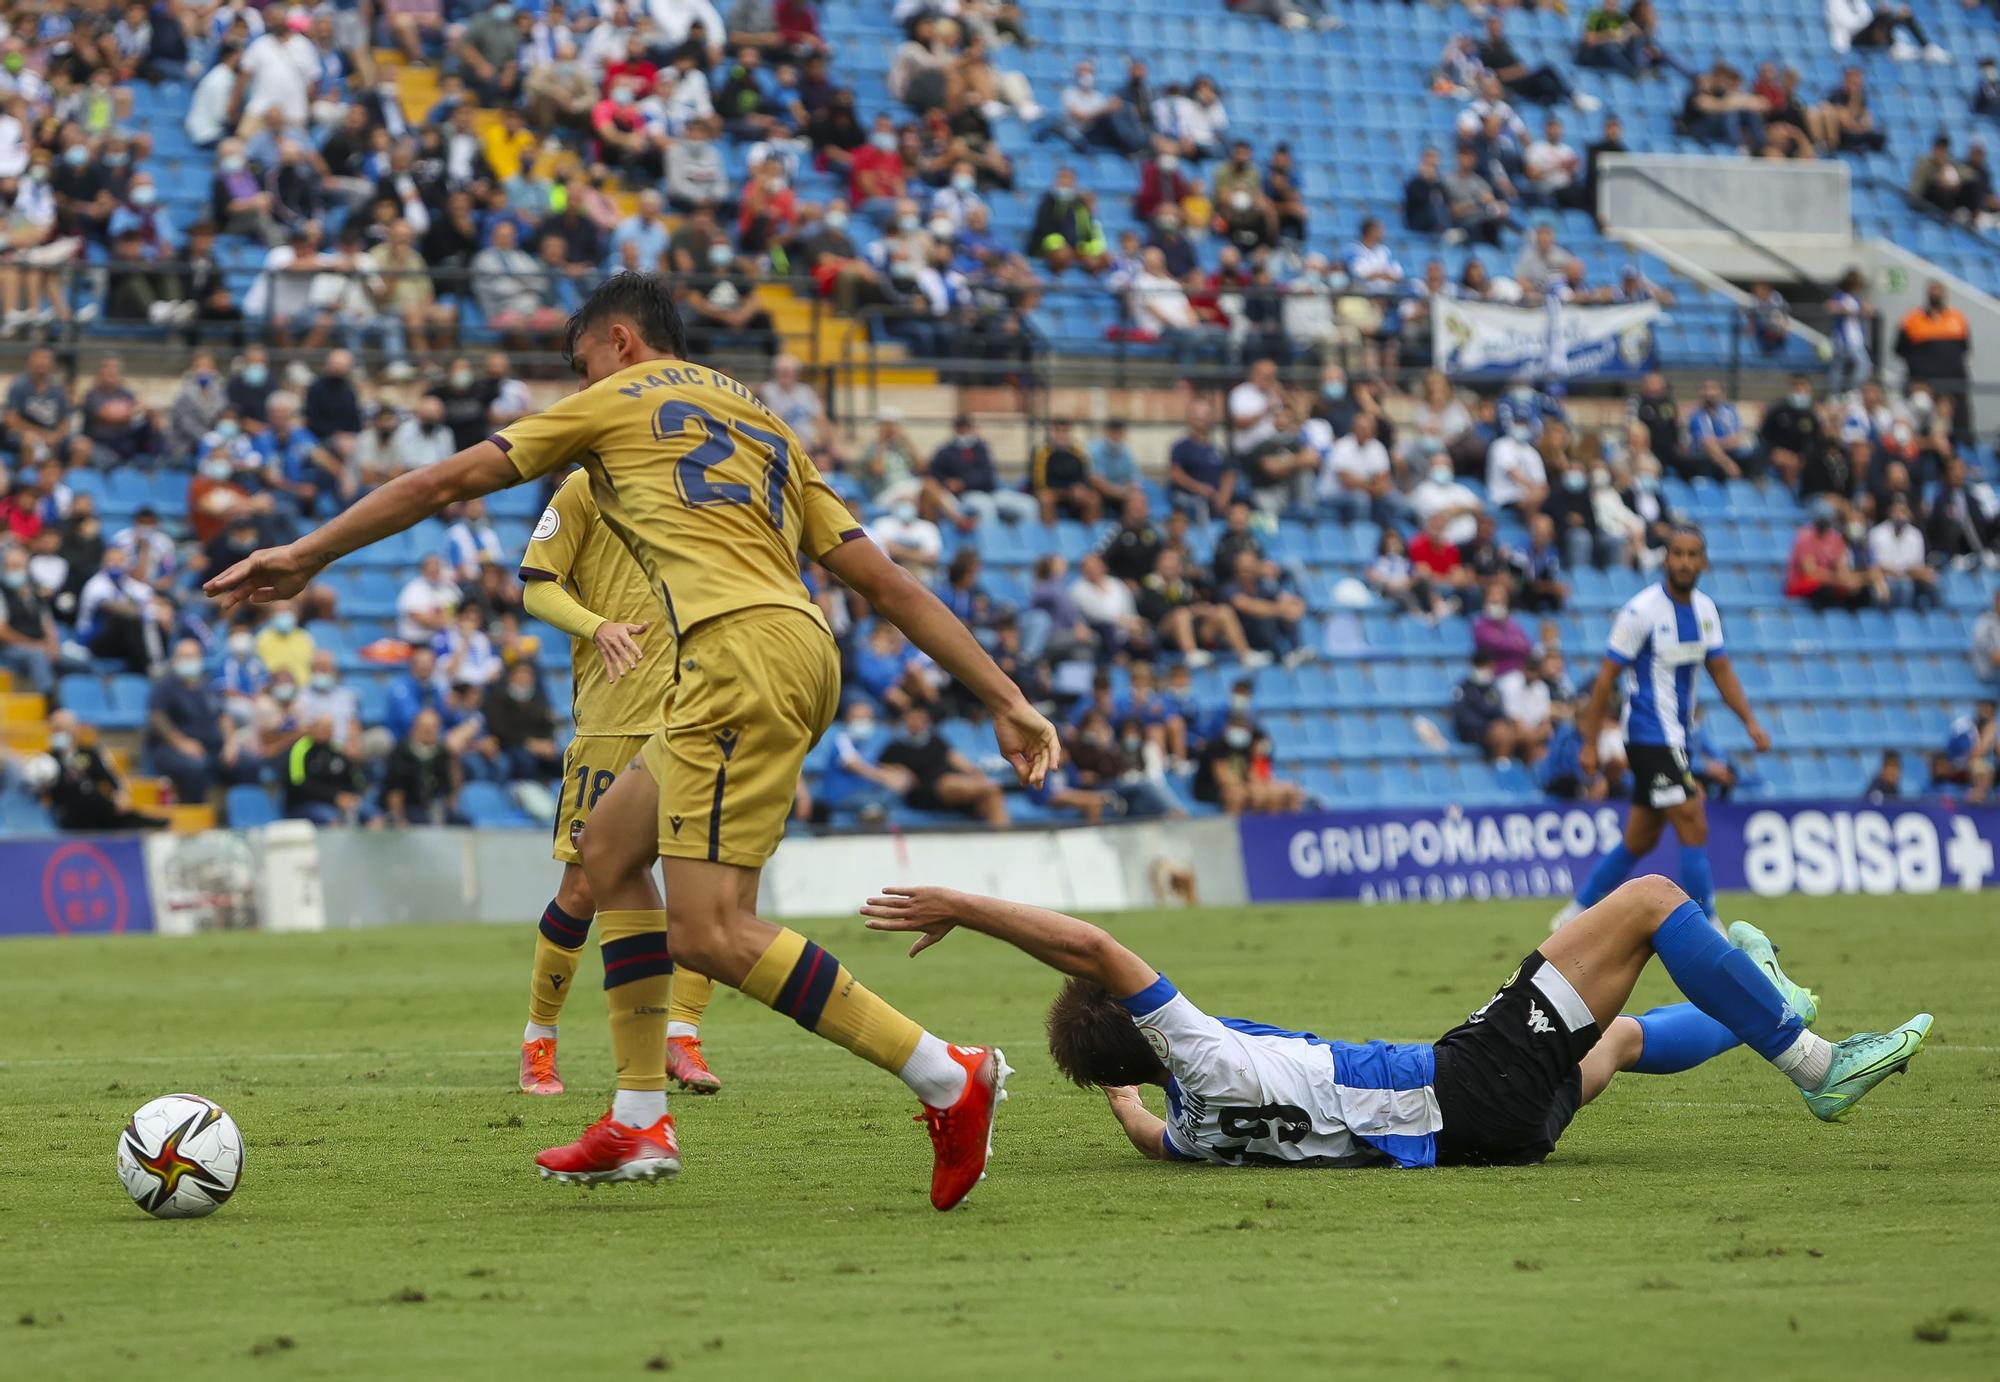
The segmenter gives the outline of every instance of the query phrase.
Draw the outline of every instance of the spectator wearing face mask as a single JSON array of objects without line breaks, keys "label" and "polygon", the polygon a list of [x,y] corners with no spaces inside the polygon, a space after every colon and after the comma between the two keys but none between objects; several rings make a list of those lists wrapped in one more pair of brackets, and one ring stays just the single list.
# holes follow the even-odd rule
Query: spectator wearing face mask
[{"label": "spectator wearing face mask", "polygon": [[46,696],[53,687],[55,669],[61,654],[53,612],[46,598],[35,586],[30,575],[28,549],[12,543],[0,555],[0,667],[12,672],[18,688]]},{"label": "spectator wearing face mask", "polygon": [[442,739],[440,717],[435,709],[426,708],[416,713],[406,737],[392,749],[386,760],[380,796],[383,817],[389,826],[440,825],[454,822],[456,797],[462,782],[462,774],[455,756]]},{"label": "spectator wearing face mask", "polygon": [[487,688],[482,707],[488,731],[499,744],[506,777],[511,780],[548,780],[561,772],[561,761],[554,742],[554,718],[534,664],[520,661],[507,670],[506,675]]},{"label": "spectator wearing face mask", "polygon": [[1876,585],[1877,603],[1887,607],[1912,607],[1925,611],[1937,607],[1939,593],[1936,572],[1928,563],[1922,528],[1912,521],[1911,503],[1899,496],[1887,506],[1887,517],[1870,529],[1866,538],[1870,569]]},{"label": "spectator wearing face mask", "polygon": [[1485,481],[1489,500],[1496,508],[1512,510],[1524,518],[1530,517],[1539,510],[1549,493],[1546,465],[1534,442],[1535,428],[1526,418],[1518,415],[1506,421],[1503,431],[1489,445]]},{"label": "spectator wearing face mask", "polygon": [[134,809],[125,784],[111,759],[95,745],[96,730],[81,723],[73,712],[59,709],[50,716],[48,752],[57,766],[57,776],[43,794],[57,829],[75,832],[101,832],[158,828],[167,825],[167,820]]},{"label": "spectator wearing face mask", "polygon": [[1836,516],[1832,506],[1822,499],[1809,524],[1798,531],[1790,554],[1784,592],[1789,598],[1806,600],[1816,608],[1859,608],[1869,603],[1870,593],[1866,572],[1855,569],[1850,545],[1836,527]]},{"label": "spectator wearing face mask", "polygon": [[1521,756],[1528,737],[1506,714],[1490,652],[1480,649],[1474,652],[1470,672],[1452,693],[1452,720],[1454,733],[1459,741],[1481,749],[1489,761],[1505,764]]},{"label": "spectator wearing face mask", "polygon": [[330,739],[351,756],[358,755],[361,727],[358,697],[352,689],[342,684],[335,657],[331,651],[322,649],[313,654],[308,678],[297,702],[300,717],[309,723],[323,719],[331,725]]},{"label": "spectator wearing face mask", "polygon": [[1507,674],[1526,664],[1534,654],[1534,644],[1526,629],[1512,613],[1511,582],[1505,576],[1495,576],[1486,580],[1483,589],[1484,602],[1472,625],[1472,637],[1475,651],[1486,655],[1487,663],[1496,678]]},{"label": "spectator wearing face mask", "polygon": [[1688,447],[1679,469],[1686,478],[1724,479],[1755,478],[1763,472],[1764,458],[1756,437],[1743,424],[1737,408],[1725,398],[1718,380],[1703,381],[1699,404],[1688,418]]},{"label": "spectator wearing face mask", "polygon": [[360,767],[336,739],[330,718],[304,718],[304,732],[292,742],[283,763],[284,809],[287,817],[306,820],[321,827],[359,824],[364,778]]},{"label": "spectator wearing face mask", "polygon": [[932,584],[943,550],[942,534],[935,523],[921,516],[914,501],[906,499],[892,506],[864,528],[864,532],[898,564],[926,585]]},{"label": "spectator wearing face mask", "polygon": [[1894,349],[1905,365],[1912,384],[1927,384],[1934,396],[1953,399],[1955,424],[1954,439],[1962,442],[1971,436],[1972,426],[1968,396],[1969,360],[1972,344],[1966,315],[1949,303],[1944,285],[1933,281],[1927,288],[1925,300],[1902,318]]},{"label": "spectator wearing face mask", "polygon": [[901,733],[878,754],[878,767],[903,769],[899,789],[905,803],[915,810],[964,814],[979,820],[992,829],[1008,829],[1011,823],[1004,796],[998,784],[979,770],[978,766],[935,734],[929,709],[914,704],[902,713]]},{"label": "spectator wearing face mask", "polygon": [[256,636],[246,627],[239,626],[230,631],[225,642],[225,651],[210,685],[222,698],[226,708],[251,702],[266,691],[271,676],[256,652]]},{"label": "spectator wearing face mask", "polygon": [[885,708],[897,714],[914,705],[928,705],[936,701],[938,694],[930,658],[909,644],[900,631],[886,621],[877,619],[860,645],[853,650],[853,670],[855,682]]},{"label": "spectator wearing face mask", "polygon": [[256,637],[256,651],[259,659],[272,674],[288,673],[296,683],[303,684],[309,676],[316,646],[312,635],[301,626],[296,602],[288,601],[272,605],[269,620]]},{"label": "spectator wearing face mask", "polygon": [[205,664],[200,645],[191,638],[176,643],[166,671],[154,682],[149,698],[142,752],[149,771],[169,778],[181,802],[201,802],[218,780],[225,727],[220,697],[204,681]]},{"label": "spectator wearing face mask", "polygon": [[154,593],[132,573],[130,554],[116,549],[103,550],[101,564],[84,583],[78,597],[76,624],[78,639],[96,656],[120,661],[131,672],[146,673],[166,652],[157,630],[146,615]]},{"label": "spectator wearing face mask", "polygon": [[1219,806],[1227,814],[1280,814],[1298,811],[1304,803],[1304,793],[1297,784],[1275,776],[1269,739],[1252,719],[1249,709],[1232,706],[1221,729],[1204,744],[1197,757],[1193,789],[1196,800]]},{"label": "spectator wearing face mask", "polygon": [[1767,409],[1759,433],[1759,439],[1772,468],[1776,470],[1788,488],[1797,490],[1805,460],[1823,441],[1825,433],[1809,376],[1797,373],[1791,377],[1788,394],[1782,400]]}]

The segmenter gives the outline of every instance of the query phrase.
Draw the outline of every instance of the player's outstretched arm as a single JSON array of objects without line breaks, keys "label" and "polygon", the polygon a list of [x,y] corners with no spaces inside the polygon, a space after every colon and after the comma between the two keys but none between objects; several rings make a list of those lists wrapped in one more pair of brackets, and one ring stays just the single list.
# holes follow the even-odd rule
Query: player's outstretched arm
[{"label": "player's outstretched arm", "polygon": [[860,908],[871,930],[922,932],[909,953],[916,955],[959,926],[1005,941],[1059,972],[1097,983],[1114,996],[1124,997],[1139,993],[1158,980],[1158,971],[1098,926],[1048,909],[936,887],[888,887]]},{"label": "player's outstretched arm", "polygon": [[1725,653],[1718,653],[1707,660],[1708,670],[1722,700],[1743,724],[1754,748],[1760,752],[1769,750],[1771,742],[1768,734],[1756,717],[1730,659]]},{"label": "player's outstretched arm", "polygon": [[896,626],[916,645],[981,699],[992,715],[997,742],[1023,783],[1039,787],[1060,761],[1061,751],[1055,728],[1031,704],[985,651],[968,629],[932,592],[894,562],[873,542],[862,539],[842,543],[819,558],[822,566],[869,602],[876,612]]},{"label": "player's outstretched arm", "polygon": [[1142,1155],[1155,1160],[1168,1160],[1164,1144],[1165,1122],[1145,1106],[1138,1090],[1130,1086],[1103,1086],[1102,1090],[1116,1119],[1132,1144]]},{"label": "player's outstretched arm", "polygon": [[338,558],[417,524],[453,503],[488,494],[514,483],[521,477],[504,452],[490,441],[483,441],[439,463],[409,471],[377,489],[328,522],[288,545],[258,550],[205,583],[204,590],[226,613],[246,603],[264,604],[295,596],[322,570]]}]

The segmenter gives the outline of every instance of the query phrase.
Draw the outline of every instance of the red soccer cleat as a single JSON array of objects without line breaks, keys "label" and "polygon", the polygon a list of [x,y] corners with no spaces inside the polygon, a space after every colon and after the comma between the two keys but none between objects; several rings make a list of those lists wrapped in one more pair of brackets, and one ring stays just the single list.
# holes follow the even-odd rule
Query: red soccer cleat
[{"label": "red soccer cleat", "polygon": [[561,1095],[566,1090],[558,1072],[556,1060],[557,1042],[553,1037],[524,1042],[521,1049],[520,1079],[519,1086],[522,1092],[538,1095]]},{"label": "red soccer cleat", "polygon": [[991,1130],[998,1103],[1006,1098],[1005,1080],[1012,1072],[999,1048],[953,1046],[949,1047],[950,1056],[967,1070],[967,1084],[958,1101],[947,1110],[925,1106],[915,1119],[927,1124],[935,1155],[931,1195],[932,1205],[942,1212],[955,1207],[984,1176],[986,1163],[991,1154]]},{"label": "red soccer cleat", "polygon": [[722,1083],[709,1067],[703,1056],[700,1037],[671,1037],[667,1039],[666,1072],[683,1089],[697,1095],[713,1094],[721,1091]]},{"label": "red soccer cleat", "polygon": [[675,1176],[680,1168],[678,1146],[671,1116],[665,1116],[643,1130],[617,1122],[608,1111],[573,1144],[544,1150],[535,1157],[541,1176],[566,1183],[588,1185],[632,1181],[650,1181]]}]

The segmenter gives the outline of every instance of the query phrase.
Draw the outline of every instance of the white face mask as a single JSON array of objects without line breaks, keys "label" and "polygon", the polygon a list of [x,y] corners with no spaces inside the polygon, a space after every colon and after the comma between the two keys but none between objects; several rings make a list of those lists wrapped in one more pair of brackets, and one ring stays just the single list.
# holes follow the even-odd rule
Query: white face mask
[{"label": "white face mask", "polygon": [[1430,468],[1428,477],[1431,483],[1438,485],[1446,485],[1452,483],[1454,476],[1454,469],[1448,465],[1437,465]]}]

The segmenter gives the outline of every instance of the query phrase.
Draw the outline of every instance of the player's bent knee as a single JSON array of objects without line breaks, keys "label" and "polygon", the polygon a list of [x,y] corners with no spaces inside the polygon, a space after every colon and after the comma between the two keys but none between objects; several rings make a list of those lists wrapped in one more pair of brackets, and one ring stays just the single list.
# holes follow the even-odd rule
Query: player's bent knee
[{"label": "player's bent knee", "polygon": [[1647,874],[1629,880],[1618,887],[1609,899],[1632,913],[1634,922],[1649,934],[1675,910],[1689,900],[1687,894],[1671,879],[1661,874]]}]

